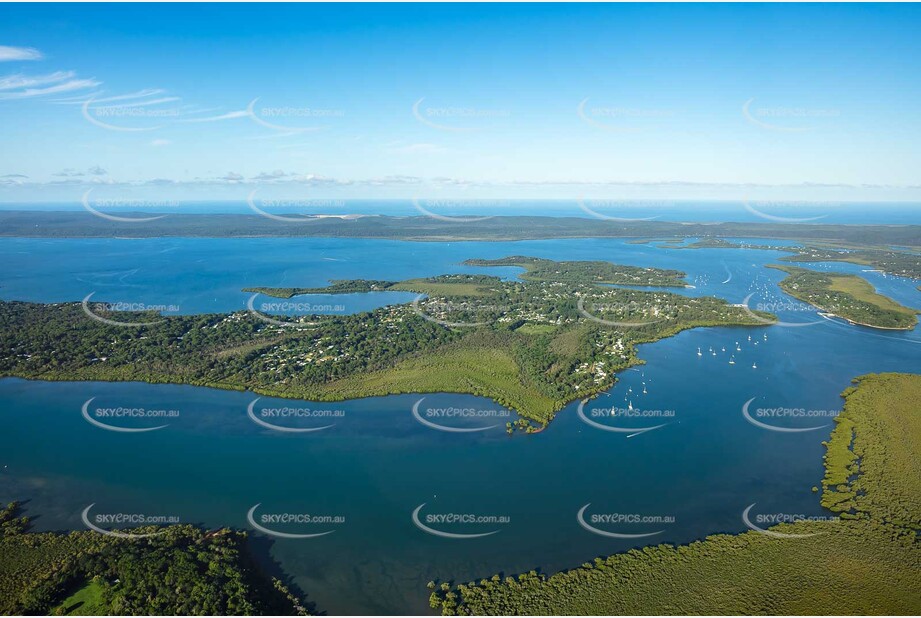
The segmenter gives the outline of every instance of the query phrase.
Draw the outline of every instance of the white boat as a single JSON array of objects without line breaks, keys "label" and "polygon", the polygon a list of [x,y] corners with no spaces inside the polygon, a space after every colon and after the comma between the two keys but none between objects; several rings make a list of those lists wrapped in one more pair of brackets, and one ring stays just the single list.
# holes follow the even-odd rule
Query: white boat
[{"label": "white boat", "polygon": [[700,356],[702,356],[702,353],[700,347],[698,347],[697,355]]},{"label": "white boat", "polygon": [[730,361],[729,359],[729,364],[733,365],[734,363],[735,365],[734,357],[731,356]]},{"label": "white boat", "polygon": [[756,363],[753,363],[752,367],[753,369],[757,369],[757,367]]}]

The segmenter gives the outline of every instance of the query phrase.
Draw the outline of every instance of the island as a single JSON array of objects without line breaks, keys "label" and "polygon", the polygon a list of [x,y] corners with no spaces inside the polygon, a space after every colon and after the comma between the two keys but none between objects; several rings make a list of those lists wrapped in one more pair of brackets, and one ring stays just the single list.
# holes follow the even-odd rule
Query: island
[{"label": "island", "polygon": [[831,272],[821,272],[798,267],[773,265],[767,267],[783,271],[789,275],[777,285],[786,293],[821,310],[830,316],[840,317],[853,324],[884,329],[909,330],[917,324],[917,311],[901,305],[893,300],[876,292],[872,285],[863,278],[856,275]]},{"label": "island", "polygon": [[504,578],[498,575],[467,584],[429,583],[431,606],[446,615],[854,615],[918,615],[921,611],[921,424],[921,374],[877,374],[860,377],[843,394],[846,403],[826,446],[822,500],[833,518],[822,520],[803,519],[774,526],[764,531],[714,535],[685,546],[657,545],[596,559],[575,569],[548,576],[534,571]]},{"label": "island", "polygon": [[337,281],[329,288],[251,288],[276,297],[287,297],[305,290],[327,293],[397,289],[419,293],[415,301],[352,315],[318,315],[290,317],[262,312],[252,297],[249,312],[179,316],[111,311],[104,303],[0,303],[0,375],[49,380],[125,380],[185,384],[254,391],[264,395],[320,401],[333,401],[391,394],[446,392],[486,396],[542,427],[569,402],[593,397],[613,386],[616,373],[638,363],[637,345],[668,337],[689,328],[717,326],[763,327],[775,317],[712,297],[690,297],[670,292],[634,289],[638,286],[683,286],[684,272],[616,265],[603,262],[560,262],[515,255],[506,259],[469,262],[484,266],[517,265],[527,269],[522,280],[506,281],[490,275],[449,275],[399,282]]}]

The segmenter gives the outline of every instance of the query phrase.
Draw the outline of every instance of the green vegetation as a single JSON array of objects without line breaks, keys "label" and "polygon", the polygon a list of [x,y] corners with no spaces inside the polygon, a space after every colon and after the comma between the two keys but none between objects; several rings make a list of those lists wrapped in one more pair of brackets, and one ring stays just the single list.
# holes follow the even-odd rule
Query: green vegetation
[{"label": "green vegetation", "polygon": [[522,256],[513,256],[494,260],[473,259],[467,260],[463,264],[475,266],[518,266],[527,270],[520,278],[527,281],[635,285],[665,287],[682,287],[686,285],[681,279],[685,274],[679,271],[618,265],[603,261],[567,261],[559,262],[546,259]]},{"label": "green vegetation", "polygon": [[18,504],[12,503],[0,515],[0,612],[6,615],[28,614],[123,615],[298,615],[306,612],[280,581],[267,579],[257,569],[246,547],[246,534],[225,529],[207,532],[191,526],[149,527],[133,530],[138,534],[160,532],[145,538],[118,538],[91,531],[80,531],[64,534],[27,532],[28,521],[18,516]]},{"label": "green vegetation", "polygon": [[401,217],[385,216],[369,216],[356,219],[316,218],[297,225],[275,221],[256,215],[232,214],[171,214],[157,221],[132,223],[108,221],[85,212],[2,211],[0,215],[0,236],[17,237],[121,237],[144,238],[169,236],[188,237],[318,237],[369,238],[436,241],[487,240],[491,241],[562,238],[624,238],[637,239],[704,238],[708,237],[786,239],[880,247],[902,246],[916,249],[921,247],[921,227],[914,225],[861,225],[755,222],[694,223],[690,222],[644,221],[624,222],[581,217],[499,216],[477,221],[444,221],[424,216]]},{"label": "green vegetation", "polygon": [[279,298],[290,298],[297,295],[308,294],[337,294],[382,291],[386,290],[393,286],[394,282],[374,280],[333,280],[330,285],[324,288],[275,288],[261,287],[243,288],[244,292],[258,293]]},{"label": "green vegetation", "polygon": [[[730,241],[710,232],[699,240],[684,244],[684,239],[693,236],[688,235],[659,242],[656,246],[661,248],[694,249],[747,249],[783,251],[794,254],[779,259],[788,262],[818,262],[837,261],[869,266],[892,275],[913,278],[921,278],[921,257],[917,250],[921,240],[921,236],[917,235],[910,243],[911,247],[893,248],[886,246],[867,246],[869,238],[855,238],[849,235],[841,236],[842,240],[833,243],[807,243],[797,246],[779,246]],[[793,239],[807,239],[811,237],[792,233],[784,238]],[[631,240],[630,244],[648,244],[653,240]],[[762,238],[780,238],[777,236],[765,234]],[[850,237],[850,242],[843,240]],[[749,233],[740,236],[751,236]]]},{"label": "green vegetation", "polygon": [[868,376],[854,381],[859,385],[845,391],[846,413],[836,418],[836,426],[827,445],[822,505],[853,517],[885,522],[921,531],[921,415],[918,404],[921,399],[921,377],[890,373]]},{"label": "green vegetation", "polygon": [[[847,248],[808,246],[803,248],[798,248],[795,255],[782,258],[783,261],[796,262],[817,262],[838,261],[870,266],[890,274],[917,279],[921,277],[921,256],[915,251],[902,251],[885,248],[867,248],[861,247]],[[917,247],[917,239],[913,244]]]},{"label": "green vegetation", "polygon": [[106,589],[101,577],[96,576],[88,583],[66,599],[50,613],[54,615],[76,615],[91,616],[108,615],[111,611],[110,606],[105,602]]},{"label": "green vegetation", "polygon": [[[401,393],[454,392],[487,396],[543,425],[568,402],[607,390],[615,381],[615,372],[638,363],[635,347],[698,326],[759,326],[772,315],[761,313],[761,322],[744,309],[711,297],[692,298],[674,294],[595,285],[599,280],[658,285],[665,281],[680,283],[680,272],[588,263],[509,258],[517,264],[531,263],[527,281],[506,281],[486,275],[450,275],[407,281],[388,287],[428,294],[425,299],[349,316],[308,316],[296,319],[242,312],[225,315],[161,316],[149,313],[108,312],[103,304],[88,307],[106,319],[151,325],[115,326],[91,319],[78,303],[38,304],[15,302],[0,303],[0,375],[50,380],[131,380],[178,383],[254,391],[267,395],[325,401]],[[331,289],[350,290],[366,284],[339,281]]]},{"label": "green vegetation", "polygon": [[280,298],[291,298],[298,295],[315,294],[339,294],[381,291],[406,291],[424,294],[458,296],[462,295],[475,296],[488,294],[489,290],[483,287],[495,287],[502,282],[499,278],[480,275],[441,275],[443,276],[415,279],[399,282],[373,280],[332,280],[329,286],[320,288],[285,288],[257,287],[243,288],[244,292],[258,293]]},{"label": "green vegetation", "polygon": [[859,276],[839,273],[825,273],[797,267],[769,265],[790,275],[779,283],[779,287],[788,294],[820,309],[843,318],[853,323],[880,328],[897,329],[912,329],[917,323],[917,311],[903,306],[888,298],[875,292],[871,284]]},{"label": "green vegetation", "polygon": [[921,411],[916,403],[921,392],[921,375],[885,374],[859,377],[856,388],[845,390],[846,403],[827,448],[823,503],[842,515],[840,520],[801,520],[770,527],[771,532],[809,536],[779,538],[752,531],[736,535],[719,534],[684,546],[657,545],[597,559],[576,569],[549,576],[532,572],[504,579],[498,575],[465,585],[430,584],[432,606],[447,615],[815,615],[918,615],[921,611],[921,501]]}]

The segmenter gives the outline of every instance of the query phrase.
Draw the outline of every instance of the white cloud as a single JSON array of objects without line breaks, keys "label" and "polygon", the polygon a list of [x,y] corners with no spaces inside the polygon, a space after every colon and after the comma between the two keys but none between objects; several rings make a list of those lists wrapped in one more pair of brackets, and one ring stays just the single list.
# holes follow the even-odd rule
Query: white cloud
[{"label": "white cloud", "polygon": [[43,55],[39,50],[29,47],[22,47],[4,46],[0,45],[0,62],[5,61],[38,60],[42,59]]},{"label": "white cloud", "polygon": [[190,118],[183,121],[185,122],[206,122],[219,121],[223,120],[241,118],[250,116],[250,113],[246,110],[242,110],[238,111],[233,111],[221,115],[202,118]]},{"label": "white cloud", "polygon": [[46,75],[28,76],[20,74],[9,75],[0,79],[0,90],[8,90],[40,86],[54,83],[73,78],[76,74],[71,71],[59,71]]},{"label": "white cloud", "polygon": [[36,97],[52,94],[67,93],[97,87],[101,83],[93,79],[77,79],[72,71],[59,71],[51,74],[32,76],[17,74],[0,78],[0,99],[20,99]]},{"label": "white cloud", "polygon": [[150,145],[156,147],[161,147],[170,145],[172,142],[167,139],[158,139],[151,140]]}]

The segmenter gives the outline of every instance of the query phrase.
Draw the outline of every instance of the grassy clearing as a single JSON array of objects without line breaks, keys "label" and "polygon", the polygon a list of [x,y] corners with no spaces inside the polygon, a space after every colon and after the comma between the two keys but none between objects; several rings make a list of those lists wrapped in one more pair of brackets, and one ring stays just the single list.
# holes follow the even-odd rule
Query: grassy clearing
[{"label": "grassy clearing", "polygon": [[352,377],[323,385],[319,392],[326,398],[345,399],[392,394],[446,392],[467,393],[491,398],[504,406],[523,411],[531,418],[548,420],[560,406],[560,402],[545,396],[522,380],[521,370],[513,355],[504,349],[450,346],[435,353],[401,362],[391,368]]},{"label": "grassy clearing", "polygon": [[779,287],[786,293],[802,301],[854,323],[866,326],[889,329],[912,329],[917,323],[916,310],[903,306],[891,299],[876,292],[872,285],[864,279],[856,275],[820,272],[798,267],[771,265],[769,267],[786,272],[789,276],[779,283]]},{"label": "grassy clearing", "polygon": [[100,581],[92,580],[75,592],[52,611],[50,615],[106,616],[112,612],[104,599],[104,588]]},{"label": "grassy clearing", "polygon": [[529,335],[536,335],[552,333],[558,330],[558,326],[549,324],[533,323],[525,323],[517,328],[514,332]]}]

